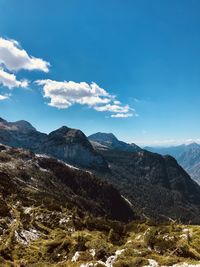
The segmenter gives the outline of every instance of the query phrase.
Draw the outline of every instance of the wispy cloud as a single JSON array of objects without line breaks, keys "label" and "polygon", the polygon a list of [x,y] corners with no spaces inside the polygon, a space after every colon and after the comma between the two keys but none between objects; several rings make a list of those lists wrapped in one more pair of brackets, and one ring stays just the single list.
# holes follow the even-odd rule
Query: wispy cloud
[{"label": "wispy cloud", "polygon": [[44,97],[50,99],[49,105],[55,107],[59,109],[65,109],[75,104],[86,105],[91,108],[95,109],[96,111],[103,112],[108,112],[115,113],[110,116],[112,117],[119,118],[123,118],[132,117],[134,114],[134,110],[127,105],[123,106],[120,101],[116,99],[116,96],[112,95],[95,83],[93,82],[90,84],[83,82],[78,83],[73,81],[65,81],[61,82],[48,79],[46,80],[38,80],[35,82],[39,85],[43,86]]},{"label": "wispy cloud", "polygon": [[28,54],[25,50],[20,47],[19,43],[15,40],[0,38],[0,64],[5,68],[8,70],[13,71],[18,71],[23,69],[26,70],[39,70],[44,72],[48,72],[50,64],[42,59],[34,57]]},{"label": "wispy cloud", "polygon": [[124,118],[133,117],[134,114],[132,113],[124,113],[126,114],[122,113],[118,113],[116,114],[112,114],[111,117],[114,118]]},{"label": "wispy cloud", "polygon": [[127,113],[132,109],[127,105],[123,106],[119,104],[106,104],[108,105],[101,106],[97,106],[94,108],[98,111],[107,111],[117,113]]}]

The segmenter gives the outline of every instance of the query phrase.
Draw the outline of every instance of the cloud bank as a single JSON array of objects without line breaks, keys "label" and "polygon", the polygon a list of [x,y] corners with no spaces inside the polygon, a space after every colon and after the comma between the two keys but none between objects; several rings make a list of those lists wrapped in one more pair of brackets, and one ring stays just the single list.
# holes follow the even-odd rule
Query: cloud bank
[{"label": "cloud bank", "polygon": [[61,109],[66,109],[75,104],[85,105],[97,111],[102,112],[108,112],[115,113],[110,116],[112,117],[119,118],[123,118],[132,117],[134,114],[134,110],[127,105],[123,106],[119,100],[116,100],[115,96],[110,94],[104,89],[100,87],[100,86],[93,82],[90,84],[83,82],[78,83],[73,81],[67,81],[61,82],[48,79],[46,80],[37,80],[36,84],[43,86],[44,97],[50,99],[49,105],[56,108]]}]

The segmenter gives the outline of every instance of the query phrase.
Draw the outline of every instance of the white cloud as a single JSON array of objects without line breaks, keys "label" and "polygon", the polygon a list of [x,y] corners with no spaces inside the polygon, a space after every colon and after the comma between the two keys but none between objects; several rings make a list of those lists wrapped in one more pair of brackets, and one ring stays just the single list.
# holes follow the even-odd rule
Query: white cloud
[{"label": "white cloud", "polygon": [[15,75],[4,71],[3,69],[0,69],[0,85],[2,85],[9,88],[10,89],[11,89],[15,87],[27,87],[28,85],[28,81],[26,80],[20,80],[22,81],[17,80]]},{"label": "white cloud", "polygon": [[110,117],[121,118],[125,118],[133,116],[133,112],[134,110],[127,105],[123,106],[119,100],[116,100],[116,97],[110,94],[104,89],[100,87],[100,86],[93,82],[90,84],[83,82],[77,83],[73,81],[67,81],[61,82],[48,79],[46,80],[40,80],[36,81],[36,84],[43,86],[44,97],[50,99],[49,105],[60,109],[64,109],[68,108],[73,105],[76,104],[86,105],[100,112],[105,112],[118,113]]},{"label": "white cloud", "polygon": [[121,102],[117,100],[113,101],[113,103],[117,105],[121,104]]},{"label": "white cloud", "polygon": [[74,104],[88,105],[88,106],[92,107],[99,104],[105,104],[111,101],[112,96],[107,93],[103,88],[101,88],[95,83],[88,84],[84,82],[77,83],[72,81],[66,82],[68,81],[61,82],[50,80],[37,80],[36,83],[43,86],[44,96],[45,98],[49,98],[51,100],[50,101],[49,105],[55,107],[64,109],[69,107]]},{"label": "white cloud", "polygon": [[[36,84],[43,86],[44,97],[50,99],[49,105],[61,109],[65,109],[75,104],[85,105],[100,112],[110,112],[112,118],[124,118],[136,116],[135,110],[126,105],[123,106],[116,96],[110,94],[104,89],[93,82],[90,84],[83,82],[78,83],[71,81],[67,81],[61,82],[47,79],[45,80],[37,80]],[[17,41],[9,39],[0,38],[0,84],[11,89],[18,87],[28,87],[28,80],[17,80],[16,75],[9,72],[19,71],[23,69],[26,70],[39,70],[48,73],[50,64],[42,59],[31,56],[23,49],[21,47]],[[0,95],[0,100],[4,100],[10,96],[5,95]]]},{"label": "white cloud", "polygon": [[95,110],[102,112],[103,111],[107,111],[115,113],[126,113],[130,111],[131,110],[133,110],[127,105],[123,106],[114,104],[106,104],[108,105],[101,106],[97,106],[96,105]]},{"label": "white cloud", "polygon": [[124,118],[133,117],[133,114],[131,113],[119,113],[115,114],[112,114],[111,117],[114,118]]},{"label": "white cloud", "polygon": [[0,64],[5,68],[11,71],[18,71],[22,69],[27,70],[38,70],[46,72],[48,72],[50,64],[42,59],[31,56],[23,49],[22,49],[17,41],[8,39],[0,38]]},{"label": "white cloud", "polygon": [[7,95],[0,95],[0,101],[3,100],[8,99],[10,97]]}]

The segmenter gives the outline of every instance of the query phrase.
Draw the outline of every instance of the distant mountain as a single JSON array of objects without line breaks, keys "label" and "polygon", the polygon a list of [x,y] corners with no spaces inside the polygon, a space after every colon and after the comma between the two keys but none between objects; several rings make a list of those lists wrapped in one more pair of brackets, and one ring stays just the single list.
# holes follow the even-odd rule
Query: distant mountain
[{"label": "distant mountain", "polygon": [[151,152],[156,153],[163,155],[170,155],[176,158],[176,159],[185,151],[187,146],[183,144],[183,145],[174,146],[166,147],[159,146],[155,147],[152,147],[148,146],[144,147],[144,149]]},{"label": "distant mountain", "polygon": [[9,146],[18,147],[29,149],[37,153],[45,153],[65,161],[68,163],[80,166],[84,168],[98,169],[105,170],[108,168],[106,162],[101,155],[96,152],[90,143],[85,135],[79,130],[69,128],[65,126],[52,132],[48,135],[43,133],[38,132],[31,124],[25,121],[12,122],[8,122],[2,119],[0,121],[0,143],[2,143]]},{"label": "distant mountain", "polygon": [[88,136],[88,138],[93,145],[94,147],[98,147],[100,149],[112,149],[116,150],[133,152],[142,150],[141,148],[134,144],[129,144],[122,141],[120,141],[111,133],[103,133],[99,132]]},{"label": "distant mountain", "polygon": [[7,120],[0,119],[0,143],[2,143],[10,146],[17,147],[30,148],[35,151],[40,148],[42,144],[46,137],[46,134],[43,134],[37,131],[36,130],[29,122],[24,121],[10,122],[5,121]]},{"label": "distant mountain", "polygon": [[196,143],[190,143],[192,144],[167,147],[145,147],[146,150],[164,155],[170,155],[174,157],[175,157],[178,162],[190,175],[193,179],[199,183],[200,183],[200,145]]}]

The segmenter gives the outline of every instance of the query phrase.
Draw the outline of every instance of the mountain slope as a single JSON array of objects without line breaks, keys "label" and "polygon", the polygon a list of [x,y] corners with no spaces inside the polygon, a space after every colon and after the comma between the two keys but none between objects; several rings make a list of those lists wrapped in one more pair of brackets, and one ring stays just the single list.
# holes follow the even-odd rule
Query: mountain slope
[{"label": "mountain slope", "polygon": [[88,138],[93,145],[95,148],[95,146],[99,148],[106,149],[113,149],[123,151],[135,152],[136,151],[141,151],[141,148],[134,144],[129,144],[122,141],[120,141],[111,133],[103,133],[99,132],[89,136]]},{"label": "mountain slope", "polygon": [[0,194],[5,201],[12,199],[12,200],[21,201],[23,206],[30,205],[40,205],[42,204],[52,206],[56,209],[57,206],[70,207],[76,207],[82,211],[91,213],[96,216],[106,216],[109,218],[119,220],[128,220],[133,218],[133,213],[129,206],[112,186],[102,181],[90,173],[80,170],[55,159],[40,155],[36,155],[31,152],[25,150],[6,147],[1,144],[0,151]]},{"label": "mountain slope", "polygon": [[169,156],[164,157],[158,154],[145,151],[139,152],[127,152],[119,151],[115,154],[115,150],[99,150],[107,161],[110,168],[110,173],[108,173],[103,177],[107,180],[111,182],[118,188],[120,192],[130,200],[135,211],[153,219],[159,220],[165,220],[168,218],[176,219],[186,223],[190,222],[195,223],[200,223],[200,188],[178,164],[175,159]]},{"label": "mountain slope", "polygon": [[149,151],[158,153],[163,155],[167,155],[167,154],[172,156],[175,157],[178,162],[190,175],[196,182],[200,183],[200,145],[196,143],[192,143],[188,145],[183,145],[170,147],[164,148],[166,147],[145,147],[145,149]]},{"label": "mountain slope", "polygon": [[19,147],[31,150],[38,153],[45,153],[65,161],[66,162],[71,164],[80,166],[84,168],[107,170],[107,164],[101,155],[100,155],[95,151],[85,135],[79,130],[69,128],[64,126],[52,132],[48,135],[43,133],[38,132],[32,125],[25,121],[20,121],[12,123],[6,121],[2,119],[0,121],[0,142],[6,145],[15,147]]}]

